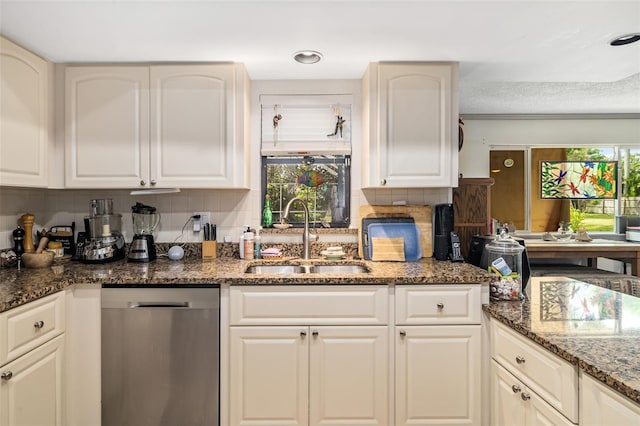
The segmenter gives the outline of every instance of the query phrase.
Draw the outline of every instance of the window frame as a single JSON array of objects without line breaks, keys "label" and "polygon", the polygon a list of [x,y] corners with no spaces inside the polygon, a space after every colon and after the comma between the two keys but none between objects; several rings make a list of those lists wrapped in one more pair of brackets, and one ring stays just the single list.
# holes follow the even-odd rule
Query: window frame
[{"label": "window frame", "polygon": [[[261,204],[260,213],[264,210],[267,192],[267,166],[270,164],[287,164],[296,165],[300,164],[305,157],[313,157],[315,161],[314,164],[329,164],[344,163],[344,204],[343,221],[329,223],[330,228],[344,229],[349,228],[350,224],[351,208],[351,155],[346,155],[342,154],[329,156],[325,155],[308,155],[300,154],[300,155],[276,156],[261,156]],[[310,227],[317,228],[322,227],[321,222],[310,221]],[[305,224],[296,222],[288,222],[295,228],[302,228]],[[262,223],[262,212],[259,219]],[[271,204],[273,210],[273,200]]]}]

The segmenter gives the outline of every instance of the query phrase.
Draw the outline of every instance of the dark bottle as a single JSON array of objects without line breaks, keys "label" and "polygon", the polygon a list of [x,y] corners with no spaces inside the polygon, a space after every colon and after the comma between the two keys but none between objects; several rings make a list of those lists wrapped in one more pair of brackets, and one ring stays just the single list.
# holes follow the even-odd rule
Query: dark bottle
[{"label": "dark bottle", "polygon": [[16,255],[17,261],[17,268],[20,269],[21,267],[21,257],[24,252],[24,243],[25,231],[19,226],[12,232],[14,244],[13,250]]},{"label": "dark bottle", "polygon": [[273,214],[271,209],[270,200],[270,196],[267,194],[265,198],[265,206],[262,213],[262,226],[265,228],[269,228],[272,226],[273,220]]}]

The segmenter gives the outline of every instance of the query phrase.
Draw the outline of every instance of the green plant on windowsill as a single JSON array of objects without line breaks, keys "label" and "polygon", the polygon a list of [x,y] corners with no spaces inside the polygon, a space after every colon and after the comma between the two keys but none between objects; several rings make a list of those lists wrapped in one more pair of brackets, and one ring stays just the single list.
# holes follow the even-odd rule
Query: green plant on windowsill
[{"label": "green plant on windowsill", "polygon": [[570,208],[570,219],[569,223],[573,232],[577,232],[584,227],[585,213],[579,209],[572,206]]}]

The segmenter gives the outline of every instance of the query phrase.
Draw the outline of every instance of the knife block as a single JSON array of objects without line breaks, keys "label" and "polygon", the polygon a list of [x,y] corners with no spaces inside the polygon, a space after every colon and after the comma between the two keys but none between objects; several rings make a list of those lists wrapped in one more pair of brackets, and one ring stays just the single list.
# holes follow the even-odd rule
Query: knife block
[{"label": "knife block", "polygon": [[202,244],[202,259],[204,260],[209,259],[213,259],[217,258],[217,241],[203,241]]}]

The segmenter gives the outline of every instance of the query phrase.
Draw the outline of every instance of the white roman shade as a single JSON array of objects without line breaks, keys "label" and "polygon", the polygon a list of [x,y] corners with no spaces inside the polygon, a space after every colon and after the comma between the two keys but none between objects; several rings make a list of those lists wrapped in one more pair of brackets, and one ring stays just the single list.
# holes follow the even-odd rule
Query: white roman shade
[{"label": "white roman shade", "polygon": [[[351,155],[351,131],[352,125],[351,108],[353,95],[264,95],[260,96],[261,108],[261,156],[316,155]],[[340,119],[342,126],[336,127]]]}]

